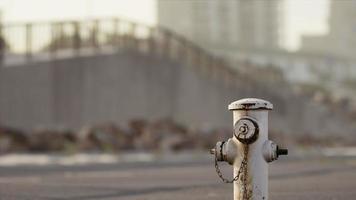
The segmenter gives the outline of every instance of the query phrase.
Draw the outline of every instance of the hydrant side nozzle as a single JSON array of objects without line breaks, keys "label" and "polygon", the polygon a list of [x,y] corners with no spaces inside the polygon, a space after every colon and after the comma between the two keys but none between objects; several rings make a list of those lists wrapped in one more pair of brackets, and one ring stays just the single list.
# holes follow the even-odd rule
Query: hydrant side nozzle
[{"label": "hydrant side nozzle", "polygon": [[232,165],[234,162],[237,155],[238,150],[236,145],[232,138],[231,138],[226,141],[218,142],[217,143],[215,147],[216,148],[211,149],[210,152],[213,155],[215,155],[217,161],[223,161],[227,162]]},{"label": "hydrant side nozzle", "polygon": [[278,159],[278,153],[277,155],[278,149],[278,145],[272,141],[270,140],[266,140],[263,146],[262,153],[265,160],[265,161],[269,163],[270,162],[274,161]]},{"label": "hydrant side nozzle", "polygon": [[234,163],[237,157],[238,151],[239,151],[237,146],[233,138],[230,138],[224,145],[222,150],[224,158],[224,161],[228,162],[231,166]]}]

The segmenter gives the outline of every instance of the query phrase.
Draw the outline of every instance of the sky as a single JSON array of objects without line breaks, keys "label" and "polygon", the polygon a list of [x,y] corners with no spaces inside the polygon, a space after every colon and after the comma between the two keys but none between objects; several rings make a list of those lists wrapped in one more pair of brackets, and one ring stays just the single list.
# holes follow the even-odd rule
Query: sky
[{"label": "sky", "polygon": [[297,50],[300,46],[300,36],[304,34],[313,35],[320,35],[327,34],[329,30],[328,26],[329,6],[330,0],[286,0],[284,4],[285,8],[285,17],[283,21],[285,38],[284,41],[285,47],[291,50]]},{"label": "sky", "polygon": [[[36,21],[62,20],[67,19],[83,19],[99,17],[123,17],[148,24],[153,25],[157,22],[156,12],[156,0],[0,0],[1,18],[4,23]],[[284,29],[282,30],[284,37],[282,41],[283,46],[290,50],[297,50],[300,46],[300,38],[302,34],[322,35],[328,32],[327,20],[328,16],[328,5],[330,0],[285,0],[284,9],[285,7],[284,17],[282,21]]]},{"label": "sky", "polygon": [[149,24],[154,24],[156,21],[156,4],[155,0],[0,0],[0,8],[2,11],[2,19],[5,23],[29,21],[38,21],[72,19],[81,19],[110,16],[109,17],[115,16],[124,17]]}]

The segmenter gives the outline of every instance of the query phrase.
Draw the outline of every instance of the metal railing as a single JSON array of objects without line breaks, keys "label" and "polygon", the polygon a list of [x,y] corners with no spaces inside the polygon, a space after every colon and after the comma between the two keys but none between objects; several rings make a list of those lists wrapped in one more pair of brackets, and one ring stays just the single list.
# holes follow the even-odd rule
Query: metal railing
[{"label": "metal railing", "polygon": [[150,26],[130,21],[117,18],[109,19],[98,19],[79,21],[44,22],[20,24],[14,24],[2,25],[0,39],[4,41],[4,45],[0,46],[0,52],[2,52],[4,65],[9,65],[20,64],[43,60],[51,60],[66,57],[70,57],[90,55],[104,53],[108,51],[117,51],[118,49],[133,50],[149,54],[153,54],[184,63],[206,72],[216,78],[222,77],[228,82],[236,78],[236,72],[230,68],[224,60],[212,55],[197,45],[180,35],[165,28],[156,26]]}]

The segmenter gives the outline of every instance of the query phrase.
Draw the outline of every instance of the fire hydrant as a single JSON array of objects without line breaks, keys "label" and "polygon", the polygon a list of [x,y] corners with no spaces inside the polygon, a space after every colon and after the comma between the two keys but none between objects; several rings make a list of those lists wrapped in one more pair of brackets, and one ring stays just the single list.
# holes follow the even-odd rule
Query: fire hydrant
[{"label": "fire hydrant", "polygon": [[[228,105],[228,109],[233,111],[233,137],[223,142],[218,141],[215,147],[210,153],[215,155],[215,164],[216,170],[220,178],[226,183],[234,183],[234,200],[268,200],[268,163],[278,159],[279,155],[288,155],[288,150],[280,148],[273,142],[268,139],[268,111],[272,110],[273,106],[270,102],[260,99],[249,98],[236,101]],[[218,161],[224,161],[233,166],[233,179],[231,180],[224,178],[219,168]]]}]

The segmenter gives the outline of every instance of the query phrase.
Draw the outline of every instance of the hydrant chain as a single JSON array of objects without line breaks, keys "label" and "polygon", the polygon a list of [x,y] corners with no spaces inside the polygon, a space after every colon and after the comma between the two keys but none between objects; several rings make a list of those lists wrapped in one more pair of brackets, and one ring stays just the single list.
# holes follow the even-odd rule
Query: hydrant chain
[{"label": "hydrant chain", "polygon": [[216,156],[215,157],[215,165],[216,171],[218,175],[224,183],[232,183],[239,180],[241,174],[244,173],[244,181],[243,179],[244,188],[248,189],[247,188],[246,183],[247,163],[247,160],[248,148],[249,150],[248,145],[244,145],[244,157],[240,165],[240,167],[236,176],[231,180],[229,180],[223,177],[223,175],[218,164],[218,160]]},{"label": "hydrant chain", "polygon": [[223,147],[225,143],[225,141],[223,141],[222,143],[221,141],[220,150],[220,157],[223,158]]}]

